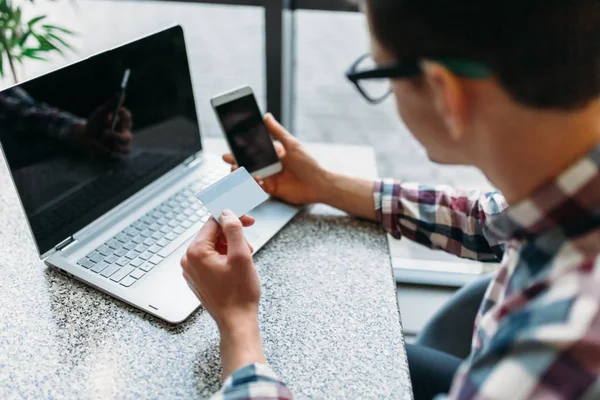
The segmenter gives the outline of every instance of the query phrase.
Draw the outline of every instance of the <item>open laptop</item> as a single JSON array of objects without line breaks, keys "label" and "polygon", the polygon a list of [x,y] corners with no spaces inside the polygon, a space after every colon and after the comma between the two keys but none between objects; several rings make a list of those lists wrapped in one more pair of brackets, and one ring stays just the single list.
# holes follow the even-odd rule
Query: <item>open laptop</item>
[{"label": "open laptop", "polygon": [[[217,156],[203,152],[182,27],[176,26],[96,55],[0,92],[0,142],[39,253],[46,264],[119,299],[171,323],[183,322],[200,304],[182,277],[180,260],[191,240],[210,216],[193,194],[228,173],[229,169]],[[268,201],[251,213],[256,219],[256,225],[246,231],[247,238],[257,251],[299,212],[297,208],[275,201]],[[103,155],[95,135],[106,130],[108,125],[112,132],[130,132],[133,138],[121,154]],[[88,142],[73,141],[72,131],[77,128],[84,129],[86,141],[91,135],[96,147],[91,148]],[[130,128],[124,128],[125,112],[107,112],[106,107],[120,108],[128,112]]]}]

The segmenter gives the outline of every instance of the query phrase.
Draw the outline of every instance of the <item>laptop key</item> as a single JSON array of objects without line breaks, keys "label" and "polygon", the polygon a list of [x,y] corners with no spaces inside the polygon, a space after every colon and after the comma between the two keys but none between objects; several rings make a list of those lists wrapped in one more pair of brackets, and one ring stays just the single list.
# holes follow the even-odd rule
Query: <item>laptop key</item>
[{"label": "laptop key", "polygon": [[158,240],[162,238],[163,236],[164,238],[164,233],[160,232],[155,232],[152,236],[152,238]]},{"label": "laptop key", "polygon": [[157,246],[163,247],[169,244],[170,240],[166,239],[167,238],[163,238],[156,242]]},{"label": "laptop key", "polygon": [[104,277],[109,277],[121,268],[120,266],[116,264],[113,264],[111,265],[100,272],[100,275]]},{"label": "laptop key", "polygon": [[144,240],[143,245],[147,246],[151,246],[156,243],[156,239],[150,238],[148,238]]},{"label": "laptop key", "polygon": [[165,237],[166,240],[171,241],[177,238],[179,236],[175,233],[173,232],[169,232],[171,233],[168,233]]},{"label": "laptop key", "polygon": [[149,229],[147,229],[143,231],[139,234],[144,238],[147,238],[151,236],[152,235],[152,231]]},{"label": "laptop key", "polygon": [[99,253],[95,252],[90,256],[88,256],[89,260],[93,262],[94,264],[99,262],[103,260],[104,257]]},{"label": "laptop key", "polygon": [[114,250],[115,250],[121,247],[121,245],[117,239],[111,239],[105,244],[107,245]]},{"label": "laptop key", "polygon": [[129,242],[123,245],[123,248],[127,250],[132,250],[137,244],[132,241]]},{"label": "laptop key", "polygon": [[124,243],[128,242],[130,240],[129,236],[123,233],[119,233],[119,234],[114,237],[119,241],[119,242]]},{"label": "laptop key", "polygon": [[148,251],[154,254],[159,252],[161,250],[162,246],[160,246],[157,244],[154,245],[148,248]]},{"label": "laptop key", "polygon": [[97,251],[103,256],[107,256],[113,253],[112,249],[108,246],[104,245],[97,249]]},{"label": "laptop key", "polygon": [[146,273],[145,271],[139,268],[135,270],[129,275],[132,277],[136,279],[139,279],[145,275]]},{"label": "laptop key", "polygon": [[155,265],[158,264],[163,261],[163,257],[160,256],[155,254],[147,261]]},{"label": "laptop key", "polygon": [[132,276],[127,276],[129,277],[126,277],[118,283],[126,287],[129,287],[134,284],[137,280],[131,277]]},{"label": "laptop key", "polygon": [[170,226],[166,225],[161,228],[159,232],[164,233],[162,234],[166,234],[168,233],[172,230]]},{"label": "laptop key", "polygon": [[181,227],[177,227],[172,231],[178,235],[180,235],[186,231],[187,230]]},{"label": "laptop key", "polygon": [[147,260],[151,258],[153,254],[151,252],[147,251],[143,253],[139,256],[142,260]]},{"label": "laptop key", "polygon": [[158,224],[162,226],[166,225],[169,221],[167,218],[163,217],[161,218],[157,221]]},{"label": "laptop key", "polygon": [[138,267],[142,265],[144,262],[145,261],[139,258],[136,258],[130,262],[130,265],[134,267]]},{"label": "laptop key", "polygon": [[122,268],[109,277],[111,278],[110,279],[116,282],[120,281],[134,271],[134,268],[130,266],[127,266]]},{"label": "laptop key", "polygon": [[124,256],[123,256],[115,262],[115,264],[122,267],[123,266],[127,265],[130,261],[130,259]]},{"label": "laptop key", "polygon": [[173,219],[169,221],[168,226],[172,227],[173,228],[177,227],[179,224],[179,222],[175,219]]},{"label": "laptop key", "polygon": [[178,216],[177,214],[176,220],[180,222],[182,222],[188,219],[187,218],[184,214],[179,214]]},{"label": "laptop key", "polygon": [[125,255],[127,252],[127,250],[123,248],[117,250],[113,253],[118,257],[121,257]]},{"label": "laptop key", "polygon": [[140,235],[138,235],[132,239],[132,242],[136,244],[138,244],[142,243],[144,239],[145,238]]},{"label": "laptop key", "polygon": [[82,265],[85,260],[86,262],[87,258],[88,257],[84,257],[80,259],[77,263],[77,264]]},{"label": "laptop key", "polygon": [[190,221],[185,221],[180,225],[185,228],[189,228],[194,224]]},{"label": "laptop key", "polygon": [[142,253],[147,250],[148,246],[145,245],[145,244],[139,243],[134,249],[136,252],[141,253]]},{"label": "laptop key", "polygon": [[132,250],[125,254],[125,257],[131,260],[135,259],[138,255],[139,253],[134,250]]},{"label": "laptop key", "polygon": [[92,268],[94,265],[94,263],[89,260],[85,259],[80,265],[85,268],[88,269]]},{"label": "laptop key", "polygon": [[97,264],[91,269],[92,272],[99,273],[106,269],[110,265],[106,262],[101,262]]},{"label": "laptop key", "polygon": [[154,269],[154,264],[153,264],[149,262],[144,262],[139,268],[139,270],[146,272],[150,271],[153,267]]},{"label": "laptop key", "polygon": [[115,263],[118,259],[119,257],[114,254],[112,254],[110,255],[104,259],[104,261],[110,264]]},{"label": "laptop key", "polygon": [[159,230],[160,229],[160,225],[156,223],[152,223],[154,224],[150,225],[148,229],[153,232],[155,232]]}]

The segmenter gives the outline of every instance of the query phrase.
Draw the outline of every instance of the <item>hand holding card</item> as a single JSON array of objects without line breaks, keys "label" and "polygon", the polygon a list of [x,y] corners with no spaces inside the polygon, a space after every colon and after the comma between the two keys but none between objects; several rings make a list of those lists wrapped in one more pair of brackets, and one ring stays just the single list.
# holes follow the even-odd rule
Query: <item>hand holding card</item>
[{"label": "hand holding card", "polygon": [[218,221],[223,210],[231,210],[236,216],[242,216],[249,212],[268,199],[268,195],[263,190],[245,168],[241,167],[200,192],[196,196],[204,205],[215,219]]}]

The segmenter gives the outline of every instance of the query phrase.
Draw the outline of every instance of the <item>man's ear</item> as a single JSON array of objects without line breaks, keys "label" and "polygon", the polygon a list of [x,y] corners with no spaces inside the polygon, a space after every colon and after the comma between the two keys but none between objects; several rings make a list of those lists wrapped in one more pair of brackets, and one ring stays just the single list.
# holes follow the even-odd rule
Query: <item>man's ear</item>
[{"label": "man's ear", "polygon": [[459,141],[466,135],[466,99],[463,86],[459,78],[441,64],[433,61],[423,61],[421,65],[424,72],[425,79],[431,89],[436,108],[442,117],[449,132],[454,140]]}]

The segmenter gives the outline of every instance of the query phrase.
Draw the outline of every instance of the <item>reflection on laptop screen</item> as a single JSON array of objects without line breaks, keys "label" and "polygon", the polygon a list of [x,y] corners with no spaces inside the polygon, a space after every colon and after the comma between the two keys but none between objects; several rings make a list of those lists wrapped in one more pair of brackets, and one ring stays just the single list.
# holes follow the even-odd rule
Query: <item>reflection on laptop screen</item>
[{"label": "reflection on laptop screen", "polygon": [[108,51],[20,85],[0,92],[0,141],[39,249],[42,254],[143,188],[201,149],[200,136],[182,29],[175,27],[118,48]]}]

